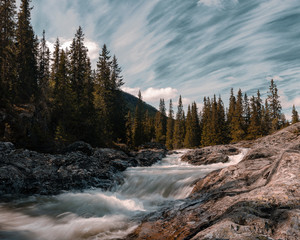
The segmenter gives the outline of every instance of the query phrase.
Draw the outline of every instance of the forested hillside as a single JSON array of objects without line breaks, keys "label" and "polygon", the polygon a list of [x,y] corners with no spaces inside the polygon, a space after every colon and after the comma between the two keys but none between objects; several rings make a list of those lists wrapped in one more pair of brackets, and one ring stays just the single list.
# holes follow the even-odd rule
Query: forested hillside
[{"label": "forested hillside", "polygon": [[[271,80],[267,98],[263,100],[258,89],[256,96],[249,97],[239,89],[236,96],[232,88],[228,109],[224,106],[221,96],[205,97],[203,101],[204,105],[200,112],[195,102],[188,107],[185,114],[180,95],[176,114],[174,114],[172,99],[168,103],[169,107],[167,115],[165,99],[160,99],[159,111],[143,102],[141,92],[138,99],[122,91],[121,86],[125,83],[116,56],[112,56],[104,43],[100,52],[96,69],[92,69],[87,47],[85,46],[83,29],[79,27],[69,48],[63,49],[58,38],[56,41],[54,51],[50,52],[46,40],[46,34],[44,30],[41,40],[36,35],[31,24],[31,12],[30,0],[22,0],[17,14],[15,0],[1,1],[0,10],[0,22],[1,26],[0,51],[0,141],[13,141],[18,146],[44,151],[56,150],[74,141],[83,140],[95,146],[113,146],[117,143],[124,143],[133,148],[149,141],[154,141],[166,144],[169,149],[188,148],[234,142],[246,139],[253,139],[269,134],[290,124],[282,113],[276,82]],[[292,123],[299,122],[298,113],[293,106]]]}]

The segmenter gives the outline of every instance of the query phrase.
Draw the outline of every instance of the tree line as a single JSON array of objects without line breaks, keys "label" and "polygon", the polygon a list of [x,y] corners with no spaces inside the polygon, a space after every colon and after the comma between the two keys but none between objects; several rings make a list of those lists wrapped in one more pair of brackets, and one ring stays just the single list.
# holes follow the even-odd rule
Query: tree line
[{"label": "tree line", "polygon": [[[271,80],[267,99],[263,102],[259,91],[249,99],[240,89],[235,97],[232,89],[229,101],[229,105],[226,109],[220,96],[205,97],[203,101],[203,107],[200,112],[195,102],[189,105],[185,115],[181,95],[178,103],[176,115],[174,114],[172,99],[169,103],[169,110],[167,114],[164,98],[160,100],[159,109],[155,116],[151,116],[145,108],[140,91],[139,99],[134,112],[128,111],[120,89],[124,82],[116,56],[111,56],[105,43],[100,51],[96,69],[91,69],[91,62],[88,56],[88,50],[84,44],[84,34],[81,26],[77,30],[69,48],[63,49],[58,38],[51,53],[46,43],[46,35],[44,30],[41,40],[36,36],[31,25],[30,0],[23,0],[17,13],[15,0],[1,0],[0,11],[0,110],[4,109],[10,113],[30,108],[33,116],[24,134],[24,139],[37,145],[49,142],[59,145],[63,145],[78,140],[82,140],[90,143],[95,146],[110,146],[120,142],[134,148],[146,142],[153,141],[163,143],[170,149],[187,148],[235,142],[245,139],[254,139],[268,134],[289,124],[282,113],[276,84]],[[13,134],[23,127],[12,121],[0,126],[1,139],[15,141]],[[292,122],[299,122],[298,113],[293,105]]]},{"label": "tree line", "polygon": [[[267,135],[287,126],[290,124],[286,119],[284,114],[281,112],[282,108],[279,99],[278,90],[273,78],[270,82],[267,98],[263,101],[259,89],[255,96],[248,98],[247,93],[243,94],[240,88],[235,96],[233,89],[231,89],[228,108],[225,107],[220,95],[218,98],[214,95],[212,98],[204,97],[203,102],[203,107],[200,112],[195,102],[188,106],[186,115],[184,112],[181,95],[179,98],[176,116],[174,115],[172,99],[169,103],[169,110],[167,115],[164,99],[160,99],[159,111],[156,114],[154,119],[150,119],[146,110],[143,116],[142,104],[137,105],[134,118],[128,112],[126,125],[127,129],[127,144],[137,146],[141,144],[145,141],[155,141],[166,145],[169,149],[188,148],[222,144],[244,140],[250,140]],[[299,122],[299,114],[293,105],[292,116],[292,123]],[[139,93],[140,102],[142,101],[141,94]]]},{"label": "tree line", "polygon": [[[92,70],[87,48],[84,44],[84,34],[82,28],[78,28],[69,48],[63,49],[57,38],[52,55],[47,45],[44,31],[41,40],[36,36],[31,25],[30,6],[30,0],[22,0],[19,11],[17,14],[15,0],[1,0],[0,11],[0,27],[1,31],[0,44],[0,66],[1,70],[0,79],[0,107],[11,111],[32,106],[34,115],[32,125],[26,133],[28,140],[33,135],[40,143],[52,140],[58,143],[71,142],[77,140],[87,141],[95,145],[105,146],[111,144],[115,141],[125,141],[125,117],[126,113],[124,100],[122,101],[120,88],[124,83],[116,56],[112,56],[104,43],[100,53],[96,70]],[[6,124],[5,128],[13,127]]]}]

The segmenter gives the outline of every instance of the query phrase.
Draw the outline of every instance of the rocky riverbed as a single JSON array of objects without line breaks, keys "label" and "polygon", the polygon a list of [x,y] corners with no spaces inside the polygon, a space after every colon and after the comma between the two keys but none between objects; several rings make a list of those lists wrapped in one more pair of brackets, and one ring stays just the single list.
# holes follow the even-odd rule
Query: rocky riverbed
[{"label": "rocky riverbed", "polygon": [[120,150],[105,148],[92,148],[89,144],[82,142],[77,142],[69,146],[65,149],[63,154],[46,154],[24,149],[16,149],[12,143],[6,142],[0,142],[0,199],[15,198],[24,195],[40,194],[44,195],[57,194],[63,191],[85,189],[93,187],[106,190],[118,184],[122,183],[123,177],[122,173],[126,168],[134,166],[149,166],[164,158],[167,152],[165,149],[142,149],[137,152],[126,153]]},{"label": "rocky riverbed", "polygon": [[192,194],[184,201],[147,216],[135,230],[125,239],[197,239],[201,240],[218,239],[242,240],[273,239],[295,240],[300,239],[300,122],[271,135],[252,142],[245,142],[233,145],[209,147],[204,149],[189,151],[182,159],[193,164],[207,164],[226,161],[226,156],[240,147],[248,146],[248,152],[242,161],[236,165],[212,172],[205,177],[196,182]]}]

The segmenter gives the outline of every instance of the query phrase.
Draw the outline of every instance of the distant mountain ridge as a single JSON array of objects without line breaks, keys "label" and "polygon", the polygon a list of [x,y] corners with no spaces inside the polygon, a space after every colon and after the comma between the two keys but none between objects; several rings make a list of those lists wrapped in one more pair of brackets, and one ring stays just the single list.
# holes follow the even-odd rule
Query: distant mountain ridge
[{"label": "distant mountain ridge", "polygon": [[[127,108],[131,111],[132,114],[134,114],[136,106],[138,102],[138,98],[134,96],[133,95],[123,91],[121,91],[122,95],[123,98],[126,103]],[[155,115],[158,110],[154,107],[150,105],[143,101],[143,105],[144,111],[148,110],[150,116],[155,116]]]}]

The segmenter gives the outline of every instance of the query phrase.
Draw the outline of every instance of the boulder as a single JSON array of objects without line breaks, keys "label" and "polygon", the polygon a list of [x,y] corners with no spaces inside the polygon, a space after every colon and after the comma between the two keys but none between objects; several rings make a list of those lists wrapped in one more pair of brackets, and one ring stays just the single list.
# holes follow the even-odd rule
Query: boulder
[{"label": "boulder", "polygon": [[10,142],[0,142],[0,152],[4,152],[8,153],[14,150],[15,150],[15,148],[14,144],[13,144]]},{"label": "boulder", "polygon": [[229,159],[228,156],[238,154],[240,150],[237,148],[230,145],[224,145],[222,146],[212,146],[206,147],[199,149],[194,149],[189,151],[181,157],[181,160],[189,163],[195,165],[204,165],[218,163],[222,162],[223,163],[228,162]]},{"label": "boulder", "polygon": [[91,154],[92,156],[93,150],[93,149],[90,144],[86,143],[82,141],[77,141],[67,146],[63,151],[65,153],[73,152],[78,151],[82,152],[90,156]]}]

